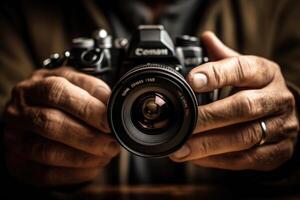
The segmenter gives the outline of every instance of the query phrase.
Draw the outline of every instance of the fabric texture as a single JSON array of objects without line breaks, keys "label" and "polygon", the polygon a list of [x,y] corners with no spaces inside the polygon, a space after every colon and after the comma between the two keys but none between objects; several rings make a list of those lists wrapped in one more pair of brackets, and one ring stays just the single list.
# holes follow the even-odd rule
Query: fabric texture
[{"label": "fabric texture", "polygon": [[[71,39],[80,36],[88,36],[99,27],[107,29],[111,34],[128,36],[134,27],[120,23],[119,33],[113,25],[108,11],[101,1],[85,0],[71,2],[62,0],[47,1],[19,0],[3,3],[0,8],[0,102],[0,110],[2,111],[10,96],[11,91],[14,85],[28,77],[32,72],[40,67],[43,60],[56,51],[60,53],[69,48]],[[187,33],[199,36],[205,29],[215,32],[225,44],[243,54],[251,54],[261,56],[274,61],[279,64],[286,79],[297,100],[297,107],[298,113],[300,106],[299,98],[300,76],[300,30],[298,26],[300,17],[300,1],[294,0],[213,0],[200,6],[200,1],[190,22],[185,24],[186,29],[177,26],[173,26],[171,21],[165,21],[166,28],[172,30],[174,35]],[[195,183],[230,183],[247,184],[255,182],[268,183],[275,179],[290,185],[299,183],[298,169],[299,165],[298,152],[293,159],[275,171],[266,173],[240,171],[240,172],[199,168],[193,169],[196,175],[189,180]],[[106,183],[118,183],[118,157],[106,168],[111,170],[106,174]],[[141,21],[137,21],[132,24],[149,23],[145,19]],[[181,1],[182,6],[187,6],[185,1]],[[120,13],[111,13],[117,18]],[[159,22],[163,23],[166,18],[162,18]]]}]

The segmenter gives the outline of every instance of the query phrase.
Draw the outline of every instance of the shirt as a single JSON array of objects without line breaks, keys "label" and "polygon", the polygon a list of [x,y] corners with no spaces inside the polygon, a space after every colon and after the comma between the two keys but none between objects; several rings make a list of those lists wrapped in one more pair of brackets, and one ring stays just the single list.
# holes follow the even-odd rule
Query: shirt
[{"label": "shirt", "polygon": [[[130,39],[132,33],[139,25],[159,24],[163,25],[173,39],[178,36],[186,34],[195,34],[195,29],[191,27],[193,17],[199,12],[205,1],[193,0],[181,0],[173,1],[167,5],[167,6],[157,19],[153,20],[151,16],[151,11],[149,7],[139,0],[130,0],[125,4],[122,0],[110,3],[106,1],[101,1],[99,6],[105,7],[106,14],[112,26],[112,34],[116,37],[120,37]],[[186,183],[187,170],[186,165],[172,162],[168,158],[152,159],[135,156],[131,154],[126,154],[130,157],[128,163],[121,163],[121,165],[130,165],[126,168],[128,170],[126,175],[120,175],[127,177],[128,180],[124,180],[120,177],[122,181],[131,184],[171,184]]]},{"label": "shirt", "polygon": [[[45,1],[23,0],[2,2],[0,9],[0,87],[0,107],[2,111],[5,104],[9,98],[12,87],[17,83],[27,78],[33,70],[38,69],[43,60],[55,52],[62,52],[70,47],[71,39],[80,36],[88,36],[96,29],[100,27],[106,29],[110,32],[115,32],[105,10],[105,7],[99,6],[98,1],[90,0],[80,0],[71,2],[62,0]],[[202,31],[208,30],[215,32],[226,45],[241,53],[261,56],[277,62],[280,66],[289,87],[295,95],[298,111],[300,107],[299,89],[300,83],[299,72],[300,58],[300,28],[294,25],[299,22],[299,1],[295,0],[216,0],[206,2],[200,12],[196,13],[192,20],[196,25],[192,27],[194,34],[200,36]],[[193,183],[219,183],[240,185],[251,184],[252,188],[260,184],[268,184],[291,185],[299,183],[299,160],[297,148],[292,159],[277,169],[270,172],[236,171],[210,169],[198,167],[193,169],[195,173]],[[103,183],[108,184],[112,179],[107,178],[115,175],[114,180],[118,180],[118,169],[114,170],[120,166],[117,157],[111,164],[104,169],[106,172],[103,177]],[[130,32],[131,28],[125,28]]]}]

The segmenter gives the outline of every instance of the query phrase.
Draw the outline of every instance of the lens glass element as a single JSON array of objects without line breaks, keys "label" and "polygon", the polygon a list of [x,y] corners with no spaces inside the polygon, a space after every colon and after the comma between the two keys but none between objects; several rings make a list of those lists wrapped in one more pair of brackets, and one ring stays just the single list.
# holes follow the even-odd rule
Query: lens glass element
[{"label": "lens glass element", "polygon": [[174,107],[170,101],[164,95],[157,93],[153,92],[151,93],[147,93],[143,95],[136,99],[136,100],[133,104],[132,114],[131,118],[133,122],[138,129],[147,133],[148,134],[157,134],[163,131],[168,129],[172,120],[173,113],[172,112]]}]

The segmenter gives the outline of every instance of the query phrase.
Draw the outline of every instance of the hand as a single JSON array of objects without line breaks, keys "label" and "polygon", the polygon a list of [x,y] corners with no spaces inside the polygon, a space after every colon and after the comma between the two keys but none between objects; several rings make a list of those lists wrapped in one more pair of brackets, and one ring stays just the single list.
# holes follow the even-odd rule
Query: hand
[{"label": "hand", "polygon": [[[233,86],[237,92],[225,98],[209,104],[200,106],[198,108],[199,115],[198,122],[193,135],[183,147],[172,155],[171,159],[178,162],[190,161],[200,166],[236,170],[242,170],[247,169],[267,171],[268,170],[273,170],[289,159],[293,155],[294,147],[298,133],[299,125],[296,115],[295,101],[293,95],[287,87],[279,66],[275,63],[260,57],[252,56],[242,56],[227,47],[218,40],[214,34],[210,32],[205,32],[202,39],[207,48],[210,55],[215,61],[197,67],[192,70],[187,78],[194,91],[199,92],[205,92],[228,86]],[[264,121],[267,128],[266,144],[258,145],[263,138],[262,128],[260,126],[260,121]]]},{"label": "hand", "polygon": [[111,92],[109,87],[102,81],[96,78],[75,71],[70,68],[64,67],[50,71],[45,69],[36,71],[31,78],[20,83],[14,88],[11,99],[6,109],[5,114],[6,129],[4,135],[4,140],[6,148],[6,157],[7,165],[12,175],[24,182],[40,186],[56,186],[68,184],[74,184],[91,180],[98,176],[100,172],[100,168],[105,166],[111,159],[119,153],[119,145],[110,135],[106,134],[109,131],[106,118],[106,104]]}]

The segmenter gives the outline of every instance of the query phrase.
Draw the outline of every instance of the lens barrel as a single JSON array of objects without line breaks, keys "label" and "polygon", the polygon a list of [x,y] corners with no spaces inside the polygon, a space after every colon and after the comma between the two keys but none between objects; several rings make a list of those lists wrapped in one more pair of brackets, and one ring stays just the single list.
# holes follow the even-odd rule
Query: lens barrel
[{"label": "lens barrel", "polygon": [[191,134],[197,122],[197,100],[194,93],[181,74],[168,65],[148,63],[143,65],[138,66],[127,72],[119,81],[115,86],[109,101],[108,110],[108,120],[112,132],[120,144],[129,151],[137,155],[145,157],[161,157],[166,156],[177,150],[184,144]]}]

